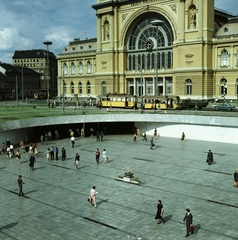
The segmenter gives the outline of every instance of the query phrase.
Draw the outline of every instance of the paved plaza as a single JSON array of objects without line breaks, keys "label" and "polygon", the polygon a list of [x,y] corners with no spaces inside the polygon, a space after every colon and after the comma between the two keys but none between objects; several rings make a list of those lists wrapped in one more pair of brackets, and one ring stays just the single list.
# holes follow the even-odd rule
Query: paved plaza
[{"label": "paved plaza", "polygon": [[[21,163],[17,164],[16,158],[6,159],[6,155],[0,155],[0,178],[1,184],[0,191],[1,199],[0,204],[1,212],[0,239],[9,240],[26,240],[65,239],[99,240],[126,239],[137,240],[140,235],[143,240],[168,240],[185,239],[186,232],[185,225],[181,223],[185,215],[185,209],[190,208],[193,215],[194,234],[188,239],[211,240],[219,240],[238,239],[238,226],[237,222],[238,210],[238,188],[233,188],[233,170],[238,169],[237,152],[237,145],[190,140],[182,143],[179,138],[160,138],[156,140],[154,150],[150,150],[150,144],[139,139],[134,143],[131,135],[106,135],[103,142],[96,142],[95,138],[88,137],[83,139],[76,137],[75,148],[71,148],[70,138],[53,141],[47,145],[42,145],[38,142],[39,157],[37,158],[34,171],[30,171],[26,155],[22,154]],[[54,160],[48,162],[46,158],[46,149],[52,144],[60,149],[63,145],[67,152],[67,161],[61,161],[61,153],[58,161]],[[143,181],[139,186],[116,180],[118,174],[122,174],[127,170],[131,170]],[[167,223],[158,225],[155,216],[158,199],[161,199],[164,206],[164,217]],[[98,192],[96,208],[89,205],[87,201],[90,189],[94,184]],[[100,164],[96,164],[94,153],[97,147],[102,152],[105,147],[109,160],[105,165],[100,157]],[[25,183],[23,187],[24,196],[18,197],[17,177],[21,174]],[[207,152],[210,148],[214,154],[215,164],[208,166],[205,162]],[[80,169],[76,170],[74,166],[74,158],[76,151],[81,155]]]}]

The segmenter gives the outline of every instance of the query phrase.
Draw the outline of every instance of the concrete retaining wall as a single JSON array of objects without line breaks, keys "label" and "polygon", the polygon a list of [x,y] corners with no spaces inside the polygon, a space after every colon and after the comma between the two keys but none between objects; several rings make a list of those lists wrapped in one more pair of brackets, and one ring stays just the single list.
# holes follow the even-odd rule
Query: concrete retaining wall
[{"label": "concrete retaining wall", "polygon": [[161,137],[166,137],[181,138],[181,133],[184,131],[187,139],[197,139],[207,141],[214,141],[238,144],[238,119],[234,117],[204,116],[191,115],[155,114],[100,114],[98,115],[90,115],[68,116],[40,118],[9,121],[0,124],[0,141],[5,142],[7,138],[17,144],[22,138],[24,141],[27,133],[31,138],[32,134],[32,128],[40,126],[81,123],[114,122],[134,122],[136,127],[146,131],[148,135],[152,135],[155,127],[160,134]]}]

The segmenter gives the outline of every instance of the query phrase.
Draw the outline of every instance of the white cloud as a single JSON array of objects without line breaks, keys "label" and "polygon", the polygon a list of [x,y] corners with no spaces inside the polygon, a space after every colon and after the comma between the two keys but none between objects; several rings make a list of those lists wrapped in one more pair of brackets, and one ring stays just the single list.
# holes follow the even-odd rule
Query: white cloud
[{"label": "white cloud", "polygon": [[0,30],[1,41],[0,39],[0,50],[1,50],[5,51],[13,48],[13,47],[15,48],[19,46],[27,47],[31,41],[31,40],[28,39],[21,36],[20,37],[19,31],[15,28],[6,28],[2,30]]}]

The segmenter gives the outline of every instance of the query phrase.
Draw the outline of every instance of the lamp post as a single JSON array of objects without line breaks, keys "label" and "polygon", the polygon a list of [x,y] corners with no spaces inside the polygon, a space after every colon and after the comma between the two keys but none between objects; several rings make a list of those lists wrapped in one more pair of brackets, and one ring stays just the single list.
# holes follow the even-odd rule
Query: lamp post
[{"label": "lamp post", "polygon": [[24,100],[24,92],[23,79],[23,56],[21,53],[21,77],[22,91],[22,103]]},{"label": "lamp post", "polygon": [[42,43],[47,46],[47,98],[49,102],[49,80],[50,76],[49,63],[49,45],[50,45],[53,43],[49,41],[46,41]]},{"label": "lamp post", "polygon": [[156,74],[155,89],[155,94],[156,96],[160,94],[158,87],[158,51],[159,37],[158,30],[159,26],[162,26],[164,22],[160,20],[155,20],[151,21],[151,23],[152,25],[157,27],[157,36],[156,43],[157,41],[156,52]]},{"label": "lamp post", "polygon": [[140,64],[140,112],[142,115],[143,111],[143,100],[142,93],[143,95],[142,86],[143,88],[142,84],[143,82],[142,75],[142,64]]},{"label": "lamp post", "polygon": [[16,75],[16,107],[19,107],[18,94],[18,79]]},{"label": "lamp post", "polygon": [[65,96],[64,89],[64,71],[63,69],[62,78],[62,114],[64,114],[64,94]]}]

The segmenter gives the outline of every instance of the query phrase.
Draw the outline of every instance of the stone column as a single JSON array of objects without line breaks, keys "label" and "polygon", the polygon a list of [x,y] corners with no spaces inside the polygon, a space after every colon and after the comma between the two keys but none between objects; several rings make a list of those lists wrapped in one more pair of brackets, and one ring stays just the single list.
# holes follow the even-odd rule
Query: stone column
[{"label": "stone column", "polygon": [[181,0],[180,3],[180,14],[179,12],[180,20],[180,40],[184,41],[185,37],[184,31],[185,33],[185,0]]},{"label": "stone column", "polygon": [[203,37],[203,8],[204,6],[203,1],[205,0],[199,0],[199,5],[198,14],[198,18],[196,22],[198,30],[198,38],[202,39]]},{"label": "stone column", "polygon": [[102,36],[101,21],[101,15],[99,14],[97,14],[97,51],[101,51],[102,47],[101,44],[102,38],[101,40]]}]

